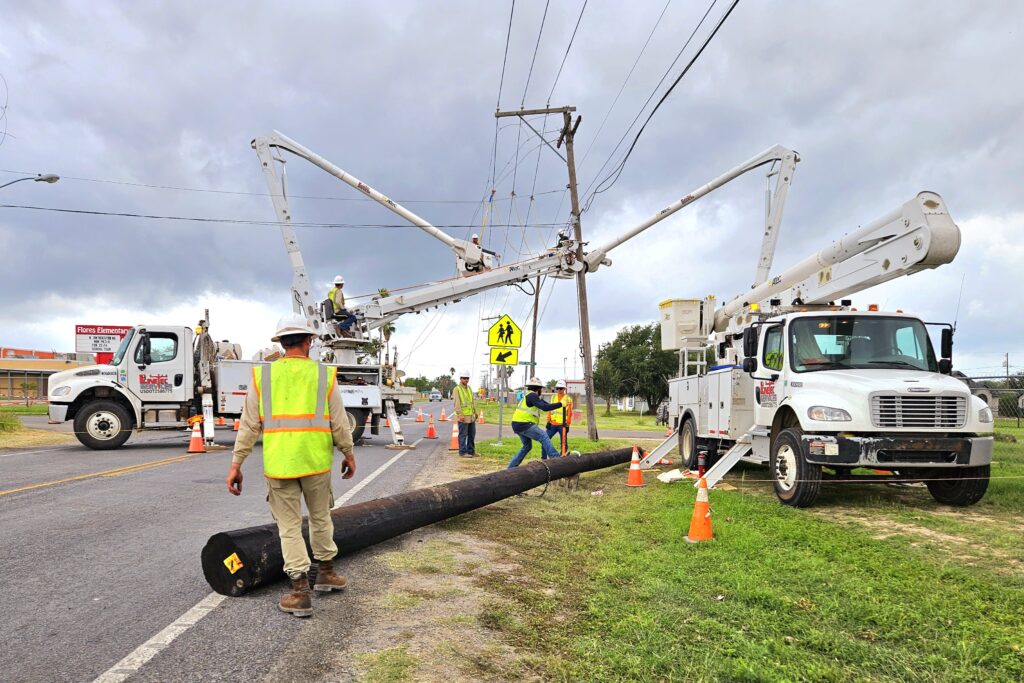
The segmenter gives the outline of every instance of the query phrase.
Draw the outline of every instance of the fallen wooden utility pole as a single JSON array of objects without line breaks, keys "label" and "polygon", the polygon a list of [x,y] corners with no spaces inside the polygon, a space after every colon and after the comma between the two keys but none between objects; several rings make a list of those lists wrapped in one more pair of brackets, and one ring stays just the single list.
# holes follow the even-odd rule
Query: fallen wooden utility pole
[{"label": "fallen wooden utility pole", "polygon": [[[332,512],[335,530],[334,539],[341,554],[349,554],[415,529],[476,509],[559,479],[628,462],[632,452],[631,448],[538,461],[513,469],[500,471],[339,508]],[[262,585],[284,578],[280,541],[276,523],[215,534],[210,537],[201,553],[201,561],[204,575],[213,590],[223,595],[240,596]]]}]

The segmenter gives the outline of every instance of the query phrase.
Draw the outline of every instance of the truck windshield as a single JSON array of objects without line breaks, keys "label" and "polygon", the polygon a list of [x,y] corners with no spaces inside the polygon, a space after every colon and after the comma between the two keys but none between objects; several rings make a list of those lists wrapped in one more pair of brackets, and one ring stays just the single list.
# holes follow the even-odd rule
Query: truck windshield
[{"label": "truck windshield", "polygon": [[838,315],[834,316],[799,318],[792,321],[789,328],[790,356],[793,370],[797,372],[838,369],[907,369],[937,372],[937,361],[924,325],[921,321],[899,317]]},{"label": "truck windshield", "polygon": [[119,365],[123,358],[135,334],[135,330],[131,328],[125,336],[113,356],[109,364],[115,366]]}]

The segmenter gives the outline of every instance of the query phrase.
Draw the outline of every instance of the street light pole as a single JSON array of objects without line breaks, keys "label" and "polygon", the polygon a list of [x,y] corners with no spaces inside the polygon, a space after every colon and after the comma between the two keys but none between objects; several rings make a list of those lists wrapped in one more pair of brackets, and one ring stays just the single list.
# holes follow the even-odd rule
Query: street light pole
[{"label": "street light pole", "polygon": [[0,185],[0,189],[23,181],[32,180],[36,182],[44,182],[50,184],[56,183],[61,178],[57,175],[53,174],[38,174],[35,176],[28,176],[16,179],[7,183]]}]

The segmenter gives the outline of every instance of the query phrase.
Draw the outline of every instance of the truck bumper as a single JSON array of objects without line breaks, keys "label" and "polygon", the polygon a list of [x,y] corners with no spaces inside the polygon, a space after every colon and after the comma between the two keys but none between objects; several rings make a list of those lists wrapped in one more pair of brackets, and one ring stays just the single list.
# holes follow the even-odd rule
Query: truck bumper
[{"label": "truck bumper", "polygon": [[994,437],[947,437],[895,436],[878,437],[870,436],[841,436],[803,435],[804,455],[810,463],[829,466],[833,465],[890,469],[949,467],[970,467],[991,464]]},{"label": "truck bumper", "polygon": [[49,403],[48,412],[49,423],[54,424],[66,422],[67,414],[69,408],[69,404],[63,404]]}]

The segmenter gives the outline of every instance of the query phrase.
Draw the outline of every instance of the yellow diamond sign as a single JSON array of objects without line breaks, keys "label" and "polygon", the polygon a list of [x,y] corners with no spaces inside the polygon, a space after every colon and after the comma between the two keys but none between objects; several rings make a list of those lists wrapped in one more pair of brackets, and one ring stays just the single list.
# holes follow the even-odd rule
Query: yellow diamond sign
[{"label": "yellow diamond sign", "polygon": [[490,348],[490,363],[500,365],[516,365],[518,362],[518,349],[494,348]]},{"label": "yellow diamond sign", "polygon": [[520,348],[522,344],[522,329],[506,314],[501,316],[497,322],[489,328],[488,335],[488,345],[492,347],[511,348]]}]

